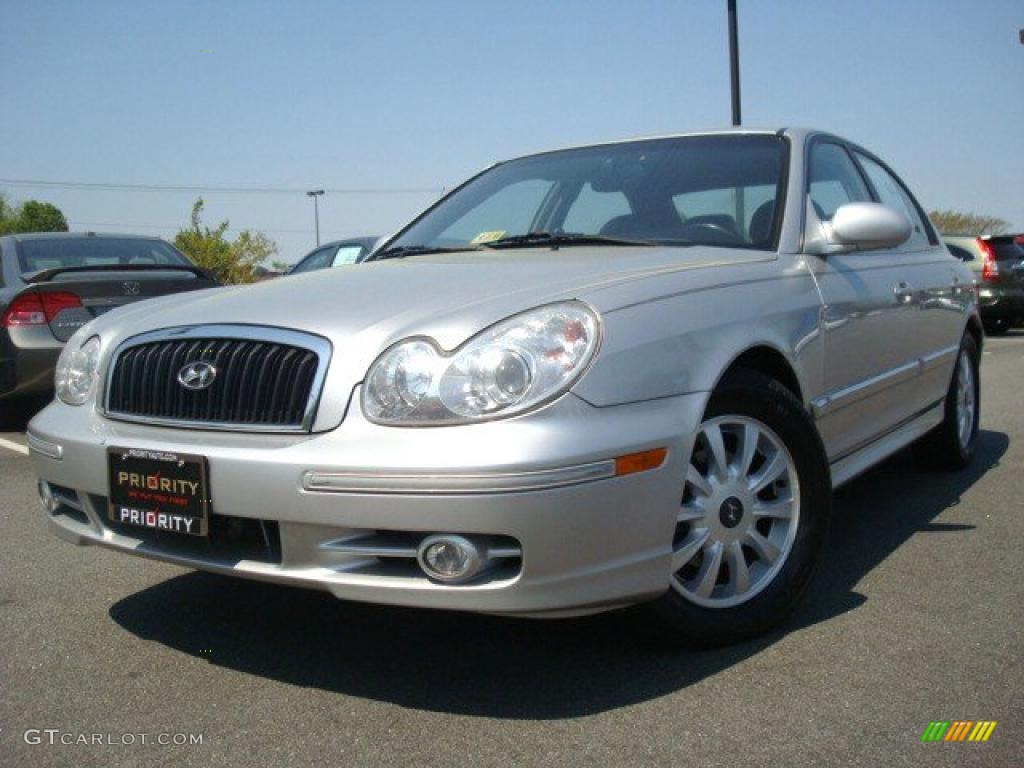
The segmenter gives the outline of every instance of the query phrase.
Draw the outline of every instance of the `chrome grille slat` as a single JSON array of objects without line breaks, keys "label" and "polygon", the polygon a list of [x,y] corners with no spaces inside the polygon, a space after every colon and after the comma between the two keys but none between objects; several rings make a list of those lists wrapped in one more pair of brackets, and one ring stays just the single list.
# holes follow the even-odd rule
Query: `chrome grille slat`
[{"label": "chrome grille slat", "polygon": [[[251,431],[309,431],[330,356],[330,344],[323,338],[298,332],[252,326],[200,326],[147,333],[127,340],[114,353],[106,381],[105,412],[110,418],[176,426]],[[205,361],[217,368],[217,376],[207,389],[191,391],[177,383],[177,374],[186,364]]]}]

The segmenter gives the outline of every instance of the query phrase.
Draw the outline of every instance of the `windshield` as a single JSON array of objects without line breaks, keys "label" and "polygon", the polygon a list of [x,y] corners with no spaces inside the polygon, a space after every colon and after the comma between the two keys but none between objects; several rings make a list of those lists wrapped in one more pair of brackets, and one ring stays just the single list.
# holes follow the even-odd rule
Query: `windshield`
[{"label": "windshield", "polygon": [[[616,239],[675,245],[696,244],[774,249],[777,233],[775,202],[780,196],[784,177],[785,140],[773,135],[709,135],[637,141],[553,152],[506,162],[486,171],[458,189],[404,231],[383,253],[412,253],[434,249],[472,249],[505,243],[519,247],[571,243],[574,238],[582,244],[614,244]],[[522,237],[531,233],[568,236],[550,240]]]},{"label": "windshield", "polygon": [[190,266],[189,262],[175,249],[163,241],[140,238],[129,238],[84,237],[80,238],[24,239],[19,244],[19,261],[22,273],[31,273],[54,268],[132,265],[151,265],[160,266],[177,265]]}]

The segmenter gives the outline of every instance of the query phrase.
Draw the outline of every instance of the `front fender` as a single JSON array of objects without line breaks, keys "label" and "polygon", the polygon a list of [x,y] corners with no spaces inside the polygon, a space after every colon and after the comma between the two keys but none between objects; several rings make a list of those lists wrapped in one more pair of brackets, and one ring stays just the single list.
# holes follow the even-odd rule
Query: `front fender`
[{"label": "front fender", "polygon": [[820,332],[820,296],[812,276],[804,269],[766,266],[750,270],[759,273],[709,286],[688,288],[605,312],[603,346],[592,368],[572,391],[594,406],[607,406],[712,390],[731,363],[747,350],[763,345],[782,353],[796,373],[806,401],[821,392],[823,359]]}]

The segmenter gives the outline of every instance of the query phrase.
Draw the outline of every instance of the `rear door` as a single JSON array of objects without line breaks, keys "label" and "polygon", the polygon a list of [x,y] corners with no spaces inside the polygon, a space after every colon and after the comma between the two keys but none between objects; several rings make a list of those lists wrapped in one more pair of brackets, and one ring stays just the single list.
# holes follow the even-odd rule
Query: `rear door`
[{"label": "rear door", "polygon": [[920,369],[919,379],[908,394],[907,402],[912,405],[911,416],[933,407],[944,398],[949,387],[966,319],[965,314],[971,295],[959,263],[940,242],[928,224],[919,206],[901,180],[878,160],[856,149],[854,154],[873,190],[876,200],[904,214],[912,225],[911,237],[895,250],[900,256],[905,276],[913,291],[911,303],[919,310],[911,322],[911,344]]}]

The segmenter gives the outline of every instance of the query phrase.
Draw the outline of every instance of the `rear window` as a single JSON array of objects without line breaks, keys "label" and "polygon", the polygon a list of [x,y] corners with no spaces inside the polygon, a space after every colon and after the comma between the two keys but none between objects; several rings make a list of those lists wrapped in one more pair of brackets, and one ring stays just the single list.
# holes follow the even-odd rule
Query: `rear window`
[{"label": "rear window", "polygon": [[1012,239],[1008,238],[991,238],[990,243],[995,253],[996,259],[1000,261],[1009,260],[1019,260],[1024,259],[1024,248]]},{"label": "rear window", "polygon": [[134,265],[189,265],[188,261],[174,248],[160,240],[100,238],[56,238],[24,240],[18,243],[18,259],[22,273],[31,273],[52,268]]}]

